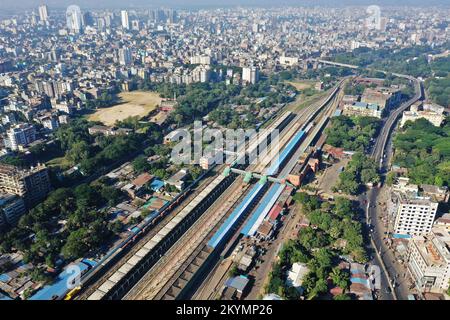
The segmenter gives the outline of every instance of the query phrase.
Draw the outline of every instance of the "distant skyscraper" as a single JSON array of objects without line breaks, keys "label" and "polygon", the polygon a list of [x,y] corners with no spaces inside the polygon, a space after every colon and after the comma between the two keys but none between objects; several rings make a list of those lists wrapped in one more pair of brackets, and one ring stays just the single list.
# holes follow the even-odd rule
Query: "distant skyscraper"
[{"label": "distant skyscraper", "polygon": [[129,65],[132,61],[131,52],[129,48],[125,47],[120,49],[119,50],[119,63],[122,65]]},{"label": "distant skyscraper", "polygon": [[39,7],[39,13],[40,21],[42,22],[46,22],[48,19],[48,9],[46,5],[42,5],[40,6]]},{"label": "distant skyscraper", "polygon": [[130,29],[130,25],[128,13],[126,10],[122,10],[121,13],[122,28],[128,30]]},{"label": "distant skyscraper", "polygon": [[76,33],[76,34],[81,33],[82,29],[82,16],[81,11],[79,7],[75,5],[72,5],[67,8],[66,15],[67,28],[69,29],[69,32]]},{"label": "distant skyscraper", "polygon": [[104,31],[106,28],[106,23],[105,18],[98,18],[97,21],[97,27],[99,31]]},{"label": "distant skyscraper", "polygon": [[140,24],[139,20],[134,20],[131,22],[131,26],[132,30],[139,31],[140,31]]},{"label": "distant skyscraper", "polygon": [[87,11],[82,15],[83,25],[86,26],[93,26],[94,24],[94,20],[91,13]]},{"label": "distant skyscraper", "polygon": [[167,12],[167,20],[169,24],[172,24],[177,22],[177,12],[175,10],[171,9],[170,8]]}]

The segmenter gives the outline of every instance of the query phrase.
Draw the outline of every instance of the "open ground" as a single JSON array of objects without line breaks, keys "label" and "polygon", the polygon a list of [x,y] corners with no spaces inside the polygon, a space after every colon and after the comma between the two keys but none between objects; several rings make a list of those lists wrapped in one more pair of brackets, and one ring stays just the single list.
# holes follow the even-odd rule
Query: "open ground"
[{"label": "open ground", "polygon": [[158,93],[154,92],[132,91],[134,92],[124,92],[119,94],[119,103],[113,106],[99,109],[87,118],[91,121],[99,121],[108,126],[114,125],[117,120],[121,121],[129,117],[143,117],[147,115],[157,107],[161,103],[161,99]]}]

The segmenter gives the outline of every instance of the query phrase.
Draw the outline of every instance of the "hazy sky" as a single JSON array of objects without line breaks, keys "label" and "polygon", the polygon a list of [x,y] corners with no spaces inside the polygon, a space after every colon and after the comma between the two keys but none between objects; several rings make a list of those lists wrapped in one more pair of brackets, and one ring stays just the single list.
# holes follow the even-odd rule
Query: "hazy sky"
[{"label": "hazy sky", "polygon": [[4,9],[27,8],[37,7],[41,4],[45,3],[51,8],[64,8],[71,4],[76,4],[82,8],[104,8],[108,7],[115,8],[140,7],[145,6],[188,7],[213,7],[236,6],[240,5],[245,6],[272,6],[295,5],[332,5],[336,6],[343,5],[368,5],[372,4],[385,5],[416,5],[420,6],[441,5],[450,5],[450,0],[357,0],[266,0],[93,0],[0,0],[0,8]]}]

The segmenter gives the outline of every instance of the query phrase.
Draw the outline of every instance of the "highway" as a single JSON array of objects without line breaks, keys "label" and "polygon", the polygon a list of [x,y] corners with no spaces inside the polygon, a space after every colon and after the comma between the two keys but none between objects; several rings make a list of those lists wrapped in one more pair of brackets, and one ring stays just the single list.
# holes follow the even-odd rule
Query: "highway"
[{"label": "highway", "polygon": [[[368,211],[367,216],[369,220],[368,223],[372,225],[374,232],[371,233],[371,237],[372,245],[375,249],[377,253],[375,259],[378,261],[384,260],[381,266],[383,267],[384,283],[388,282],[394,298],[402,300],[406,300],[408,295],[408,289],[405,283],[393,280],[402,273],[392,252],[386,245],[383,239],[385,237],[384,230],[379,217],[383,215],[383,208],[378,205],[380,194],[379,187],[368,190],[367,194],[360,197],[360,201],[367,201],[367,207]],[[416,93],[414,97],[401,105],[400,107],[391,112],[387,119],[384,121],[384,125],[371,153],[371,155],[379,165],[380,172],[384,181],[385,175],[388,170],[388,158],[384,156],[386,153],[386,149],[392,132],[403,111],[407,109],[414,103],[421,99],[423,93],[422,86],[419,80],[414,80]],[[394,287],[393,282],[399,284]]]}]

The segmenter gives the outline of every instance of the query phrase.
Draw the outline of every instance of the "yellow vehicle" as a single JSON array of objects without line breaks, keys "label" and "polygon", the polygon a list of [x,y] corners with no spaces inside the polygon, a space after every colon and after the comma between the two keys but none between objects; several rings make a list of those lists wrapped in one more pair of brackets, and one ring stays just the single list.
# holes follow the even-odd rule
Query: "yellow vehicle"
[{"label": "yellow vehicle", "polygon": [[64,299],[65,300],[72,300],[81,289],[81,287],[79,286],[77,287],[76,287],[67,293]]}]

